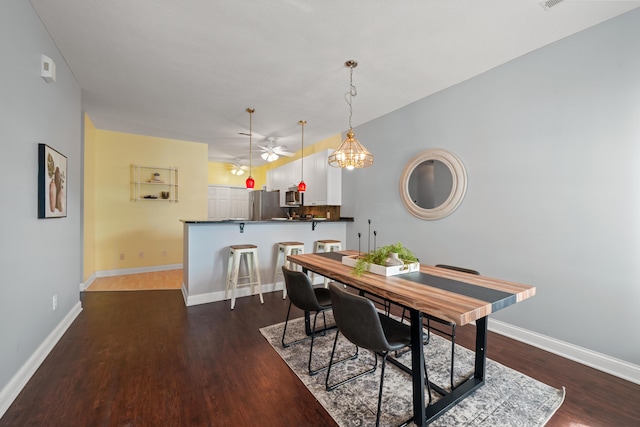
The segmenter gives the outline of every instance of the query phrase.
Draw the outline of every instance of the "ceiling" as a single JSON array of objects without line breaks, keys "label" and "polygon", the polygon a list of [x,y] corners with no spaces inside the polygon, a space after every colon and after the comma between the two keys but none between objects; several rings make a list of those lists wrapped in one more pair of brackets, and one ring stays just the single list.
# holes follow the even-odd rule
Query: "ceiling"
[{"label": "ceiling", "polygon": [[[232,162],[242,157],[247,163],[249,138],[239,134],[249,132],[248,106],[253,108],[253,144],[265,144],[268,137],[296,152],[300,148],[301,128],[297,121],[306,119],[305,146],[345,131],[349,128],[349,109],[344,98],[349,89],[349,70],[343,63],[352,59],[359,63],[352,76],[358,93],[353,99],[353,123],[354,127],[491,69],[524,54],[640,6],[640,1],[549,0],[547,9],[537,0],[326,0],[322,1],[296,0],[182,0],[30,0],[82,88],[82,107],[98,129],[208,143],[210,160]],[[253,155],[253,164],[263,163],[257,154]]]}]

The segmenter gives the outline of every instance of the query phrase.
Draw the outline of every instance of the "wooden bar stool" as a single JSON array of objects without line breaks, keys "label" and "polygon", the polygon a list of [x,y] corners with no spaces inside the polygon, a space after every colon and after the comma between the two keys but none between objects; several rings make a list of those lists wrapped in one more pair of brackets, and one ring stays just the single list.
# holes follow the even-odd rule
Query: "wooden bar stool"
[{"label": "wooden bar stool", "polygon": [[[251,295],[254,295],[254,286],[257,284],[261,305],[264,301],[261,289],[261,284],[259,268],[257,246],[252,244],[247,244],[243,245],[230,245],[225,292],[225,301],[228,297],[229,288],[231,288],[231,309],[233,310],[235,306],[236,294],[239,279],[246,279],[247,281],[239,285],[244,286],[251,286]],[[245,265],[247,272],[247,276],[239,276],[241,259],[244,259]]]},{"label": "wooden bar stool", "polygon": [[279,275],[282,276],[283,284],[283,299],[285,299],[287,295],[287,291],[281,266],[283,265],[290,270],[297,269],[297,266],[292,269],[292,263],[286,260],[288,255],[299,254],[304,254],[304,243],[300,242],[291,241],[289,242],[278,242],[278,252],[276,257],[274,269],[275,269],[273,283],[275,287]]},{"label": "wooden bar stool", "polygon": [[[329,239],[325,240],[316,240],[314,247],[314,253],[323,252],[333,252],[342,250],[341,244],[341,240],[332,240]],[[324,285],[327,289],[329,281],[327,278],[324,278]],[[311,272],[311,282],[314,283],[315,273]]]}]

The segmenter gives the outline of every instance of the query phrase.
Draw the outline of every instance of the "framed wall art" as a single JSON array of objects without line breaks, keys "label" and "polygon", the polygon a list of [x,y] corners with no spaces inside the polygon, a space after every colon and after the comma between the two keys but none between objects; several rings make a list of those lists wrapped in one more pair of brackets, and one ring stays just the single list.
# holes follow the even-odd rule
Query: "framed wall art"
[{"label": "framed wall art", "polygon": [[67,185],[66,181],[67,175],[67,158],[57,151],[45,144],[38,144],[38,218],[58,218],[67,216]]}]

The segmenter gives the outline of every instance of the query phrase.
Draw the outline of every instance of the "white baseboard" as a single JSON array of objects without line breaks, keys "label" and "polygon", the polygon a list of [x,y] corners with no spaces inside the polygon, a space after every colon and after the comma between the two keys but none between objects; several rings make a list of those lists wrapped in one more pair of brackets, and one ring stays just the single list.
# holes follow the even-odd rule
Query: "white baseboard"
[{"label": "white baseboard", "polygon": [[95,281],[96,277],[96,273],[93,273],[85,282],[81,283],[80,282],[79,291],[82,292],[83,292]]},{"label": "white baseboard", "polygon": [[79,301],[46,338],[31,356],[0,392],[0,418],[3,416],[18,395],[65,332],[76,318],[82,312],[82,306]]},{"label": "white baseboard", "polygon": [[492,331],[508,337],[550,352],[571,360],[615,376],[640,385],[640,366],[565,342],[502,322],[494,319],[490,319],[488,328]]},{"label": "white baseboard", "polygon": [[[223,301],[225,292],[223,291],[217,291],[209,293],[189,296],[183,284],[183,297],[184,297],[186,306],[190,306],[204,304],[214,302]],[[262,284],[262,294],[276,291],[284,289],[282,283],[274,285],[273,283]],[[249,287],[243,287],[236,290],[237,293],[236,298],[244,297],[251,295],[251,291]]]},{"label": "white baseboard", "polygon": [[131,268],[123,269],[109,270],[97,271],[95,274],[96,277],[107,277],[125,275],[143,273],[162,271],[178,269],[184,268],[182,262],[180,264],[173,264],[152,266]]}]

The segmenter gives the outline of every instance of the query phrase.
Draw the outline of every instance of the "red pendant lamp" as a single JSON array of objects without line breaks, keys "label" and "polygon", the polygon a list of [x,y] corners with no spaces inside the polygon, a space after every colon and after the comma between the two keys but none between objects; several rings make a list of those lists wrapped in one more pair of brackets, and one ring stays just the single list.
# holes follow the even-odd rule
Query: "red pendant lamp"
[{"label": "red pendant lamp", "polygon": [[303,180],[303,170],[304,156],[303,152],[304,148],[304,127],[307,122],[308,121],[302,120],[301,120],[297,123],[300,124],[302,128],[301,147],[301,180],[299,184],[298,185],[298,192],[303,194],[306,190],[306,185],[304,181]]},{"label": "red pendant lamp", "polygon": [[245,109],[250,115],[250,130],[249,134],[250,140],[250,162],[249,175],[247,179],[246,180],[246,188],[249,190],[253,190],[255,186],[255,181],[252,177],[251,175],[252,163],[252,115],[255,111],[255,109],[249,108]]}]

